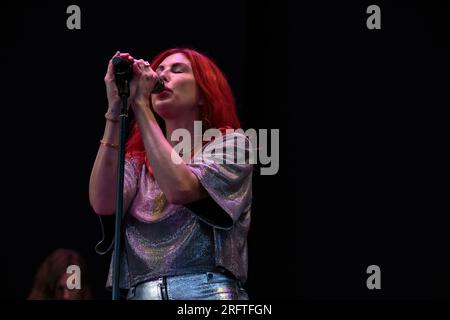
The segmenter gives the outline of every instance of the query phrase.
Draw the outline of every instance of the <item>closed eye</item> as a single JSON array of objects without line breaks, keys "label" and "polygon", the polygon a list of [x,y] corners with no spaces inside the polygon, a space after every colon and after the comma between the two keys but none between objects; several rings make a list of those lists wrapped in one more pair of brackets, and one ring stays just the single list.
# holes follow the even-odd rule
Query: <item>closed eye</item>
[{"label": "closed eye", "polygon": [[183,73],[185,70],[185,66],[181,64],[174,64],[172,67],[172,72],[177,73]]},{"label": "closed eye", "polygon": [[[170,71],[173,73],[181,73],[185,72],[189,70],[189,66],[183,63],[173,63],[175,64],[171,65]],[[159,74],[161,74],[165,68],[163,65],[161,65],[157,67],[156,72]]]}]

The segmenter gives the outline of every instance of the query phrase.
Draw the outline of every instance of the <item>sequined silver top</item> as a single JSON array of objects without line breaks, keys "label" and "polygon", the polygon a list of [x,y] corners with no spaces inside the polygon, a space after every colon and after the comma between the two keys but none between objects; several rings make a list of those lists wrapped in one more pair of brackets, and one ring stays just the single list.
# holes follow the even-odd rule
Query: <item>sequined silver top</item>
[{"label": "sequined silver top", "polygon": [[[157,182],[148,172],[145,164],[140,165],[132,158],[127,158],[125,165],[124,190],[124,242],[121,257],[120,288],[127,289],[139,283],[163,276],[209,271],[217,267],[225,268],[244,284],[247,278],[248,259],[247,254],[247,235],[249,230],[252,194],[252,174],[253,166],[248,161],[248,155],[251,150],[248,139],[240,133],[230,133],[222,136],[203,146],[186,165],[194,173],[210,196],[205,199],[185,206],[168,203]],[[106,287],[112,286],[112,270],[110,266]],[[235,160],[244,155],[245,161]]]}]

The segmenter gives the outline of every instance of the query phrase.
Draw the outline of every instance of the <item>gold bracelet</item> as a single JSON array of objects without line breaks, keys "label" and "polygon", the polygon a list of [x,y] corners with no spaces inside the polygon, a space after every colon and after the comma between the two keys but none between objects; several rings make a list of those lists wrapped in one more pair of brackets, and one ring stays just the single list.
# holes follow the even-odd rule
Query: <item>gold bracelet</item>
[{"label": "gold bracelet", "polygon": [[100,140],[100,144],[105,146],[108,147],[116,149],[118,149],[119,145],[118,144],[114,144],[107,142],[103,140]]},{"label": "gold bracelet", "polygon": [[105,116],[106,120],[110,121],[114,123],[118,123],[121,122],[117,119],[112,118],[108,116],[108,113],[106,113]]}]

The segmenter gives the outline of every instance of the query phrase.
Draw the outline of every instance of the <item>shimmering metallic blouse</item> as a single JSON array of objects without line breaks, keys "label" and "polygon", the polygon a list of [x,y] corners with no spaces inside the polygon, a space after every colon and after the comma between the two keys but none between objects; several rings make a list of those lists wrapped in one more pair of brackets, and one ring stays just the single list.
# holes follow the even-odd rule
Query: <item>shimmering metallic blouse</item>
[{"label": "shimmering metallic blouse", "polygon": [[[169,204],[153,176],[148,173],[145,164],[140,165],[132,158],[127,159],[125,165],[124,194],[124,240],[121,264],[120,288],[127,289],[139,283],[164,276],[210,271],[217,267],[225,268],[244,284],[247,278],[248,259],[247,254],[247,235],[249,230],[252,193],[252,174],[253,166],[246,161],[238,161],[242,155],[249,156],[250,146],[245,136],[239,133],[231,133],[218,138],[204,146],[186,165],[195,174],[209,195],[206,199],[185,206]],[[107,283],[107,287],[111,286],[112,271],[110,267]]]}]

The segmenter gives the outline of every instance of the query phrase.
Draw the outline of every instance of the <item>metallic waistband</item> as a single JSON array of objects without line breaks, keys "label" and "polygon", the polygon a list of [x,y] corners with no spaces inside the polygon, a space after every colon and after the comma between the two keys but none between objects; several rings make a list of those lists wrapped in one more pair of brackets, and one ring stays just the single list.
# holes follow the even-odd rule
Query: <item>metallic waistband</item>
[{"label": "metallic waistband", "polygon": [[[216,299],[231,297],[231,299],[238,299],[239,293],[246,293],[239,281],[227,274],[219,272],[206,272],[202,273],[171,276],[165,276],[149,281],[141,283],[131,288],[128,292],[127,300],[158,300],[181,299],[201,299],[205,298]],[[216,298],[213,297],[215,293]]]}]

